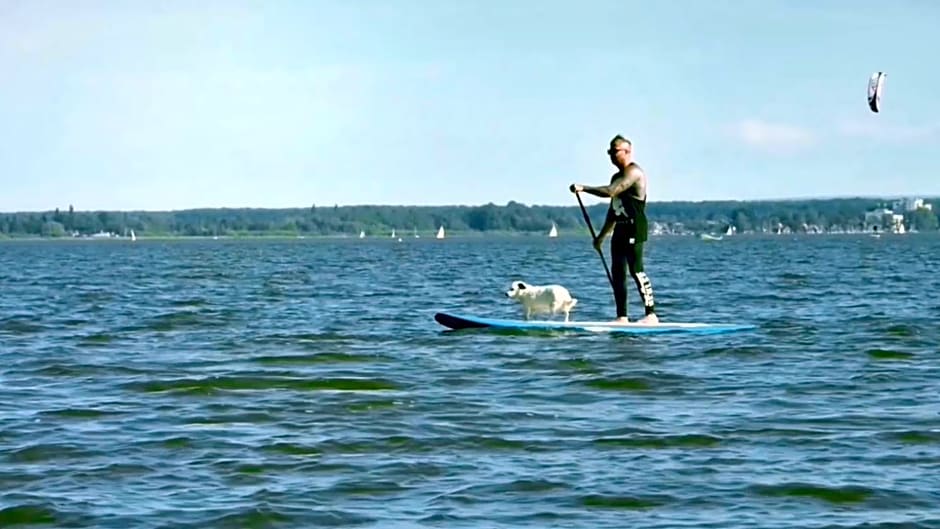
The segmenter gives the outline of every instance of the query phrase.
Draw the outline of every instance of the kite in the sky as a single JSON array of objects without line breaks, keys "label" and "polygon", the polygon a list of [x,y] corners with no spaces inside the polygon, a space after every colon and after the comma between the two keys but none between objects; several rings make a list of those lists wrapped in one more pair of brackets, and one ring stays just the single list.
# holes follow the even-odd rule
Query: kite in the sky
[{"label": "kite in the sky", "polygon": [[868,104],[871,111],[877,113],[880,109],[880,104],[885,78],[885,72],[877,72],[871,75],[868,85]]}]

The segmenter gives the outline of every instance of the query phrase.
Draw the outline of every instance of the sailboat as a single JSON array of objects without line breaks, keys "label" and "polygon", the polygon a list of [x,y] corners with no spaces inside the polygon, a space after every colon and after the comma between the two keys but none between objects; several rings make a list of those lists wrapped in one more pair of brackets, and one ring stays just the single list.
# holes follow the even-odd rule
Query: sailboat
[{"label": "sailboat", "polygon": [[441,225],[438,230],[436,236],[437,239],[441,239],[445,238],[445,233],[443,225]]},{"label": "sailboat", "polygon": [[364,230],[361,230],[359,234],[359,237],[360,239],[365,238],[365,234]]},{"label": "sailboat", "polygon": [[133,229],[131,229],[130,232],[131,240],[133,241],[137,241],[135,233]]},{"label": "sailboat", "polygon": [[551,229],[548,236],[553,238],[558,236],[557,227],[555,223],[553,221]]}]

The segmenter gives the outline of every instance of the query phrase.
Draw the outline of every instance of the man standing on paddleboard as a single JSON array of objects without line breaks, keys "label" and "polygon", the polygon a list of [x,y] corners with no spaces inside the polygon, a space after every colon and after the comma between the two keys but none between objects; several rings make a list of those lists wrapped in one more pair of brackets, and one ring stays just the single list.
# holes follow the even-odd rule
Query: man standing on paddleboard
[{"label": "man standing on paddleboard", "polygon": [[647,178],[644,172],[632,159],[632,142],[619,134],[611,140],[608,152],[612,164],[619,169],[612,177],[609,186],[590,186],[574,183],[569,188],[573,193],[584,192],[597,196],[611,199],[604,225],[592,242],[599,253],[605,237],[613,231],[610,245],[612,265],[612,279],[618,322],[627,322],[627,308],[628,270],[641,296],[646,313],[639,323],[659,323],[655,308],[651,282],[644,272],[643,261],[643,247],[648,238],[648,223],[645,210],[647,197]]}]

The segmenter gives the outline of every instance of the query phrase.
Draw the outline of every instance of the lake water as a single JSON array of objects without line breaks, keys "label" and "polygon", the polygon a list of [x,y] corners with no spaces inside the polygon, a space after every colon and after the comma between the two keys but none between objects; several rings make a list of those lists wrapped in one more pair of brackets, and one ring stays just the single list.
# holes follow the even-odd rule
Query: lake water
[{"label": "lake water", "polygon": [[[565,284],[579,300],[574,319],[613,318],[613,300],[601,262],[586,237],[530,237],[379,240],[247,240],[5,242],[0,251],[0,527],[28,526],[125,528],[322,527],[570,528],[739,527],[845,528],[936,527],[940,524],[940,235],[740,237],[714,242],[664,237],[650,241],[646,263],[663,321],[754,322],[757,331],[715,336],[449,332],[432,320],[438,309],[517,318],[521,311],[504,294],[511,280]],[[630,290],[631,316],[642,312],[636,290]]]}]

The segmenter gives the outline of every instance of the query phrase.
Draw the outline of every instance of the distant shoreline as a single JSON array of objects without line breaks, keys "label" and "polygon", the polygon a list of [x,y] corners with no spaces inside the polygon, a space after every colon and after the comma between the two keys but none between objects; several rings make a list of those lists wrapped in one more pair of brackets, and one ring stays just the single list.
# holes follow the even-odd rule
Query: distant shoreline
[{"label": "distant shoreline", "polygon": [[[78,237],[0,236],[0,243],[35,242],[49,243],[56,242],[76,244],[132,244],[154,242],[193,241],[217,241],[221,242],[242,241],[301,241],[305,240],[320,241],[383,242],[391,243],[419,241],[429,241],[442,244],[450,240],[471,240],[516,238],[553,240],[545,235],[529,233],[507,232],[488,232],[484,233],[457,233],[442,239],[431,237],[404,237],[396,238],[377,236],[362,238],[344,235],[310,235],[302,236],[261,234],[236,236],[197,236],[177,235],[155,236],[138,236],[136,240],[124,237],[102,238]],[[940,231],[896,233],[853,232],[824,232],[816,233],[794,232],[785,233],[753,232],[739,233],[729,236],[720,236],[713,239],[704,239],[698,234],[678,234],[666,233],[650,235],[650,239],[695,239],[705,243],[741,239],[797,237],[873,237],[898,238],[927,235],[939,235]],[[555,240],[560,240],[579,238],[591,238],[586,229],[583,233],[568,232],[560,233]]]},{"label": "distant shoreline", "polygon": [[[917,196],[927,202],[940,202],[940,195],[840,195],[836,196],[814,197],[767,198],[755,199],[650,200],[646,203],[648,207],[677,205],[714,206],[736,205],[740,206],[773,204],[792,205],[799,203],[811,204],[815,203],[848,201],[893,202],[907,199],[912,196]],[[509,200],[502,205],[492,202],[473,204],[448,204],[426,205],[394,204],[375,204],[315,205],[316,208],[327,209],[443,209],[468,209],[494,206],[500,208],[515,204],[528,208],[578,209],[577,204],[527,204],[514,200]],[[249,211],[284,212],[308,209],[308,206],[194,206],[185,208],[172,209],[101,209],[81,210],[85,213],[138,214],[166,214]],[[0,211],[0,216],[14,215],[49,214],[60,208],[54,207],[46,210],[14,210]],[[594,201],[599,199],[590,195],[589,200]],[[592,203],[589,208],[599,204]]]},{"label": "distant shoreline", "polygon": [[[486,234],[546,236],[552,231],[562,234],[588,232],[580,206],[530,206],[511,201],[504,205],[460,206],[348,206],[270,209],[262,208],[218,208],[155,212],[125,211],[84,211],[73,209],[23,213],[0,213],[0,237],[76,238],[155,237],[168,238],[257,237],[359,237],[411,238],[416,234],[433,239],[441,229],[448,236],[474,237]],[[928,198],[906,198],[893,201],[864,198],[770,201],[650,202],[647,207],[650,235],[706,235],[713,237],[746,233],[935,231],[940,229],[940,215]],[[602,201],[586,207],[593,229],[600,230],[609,205]]]}]

